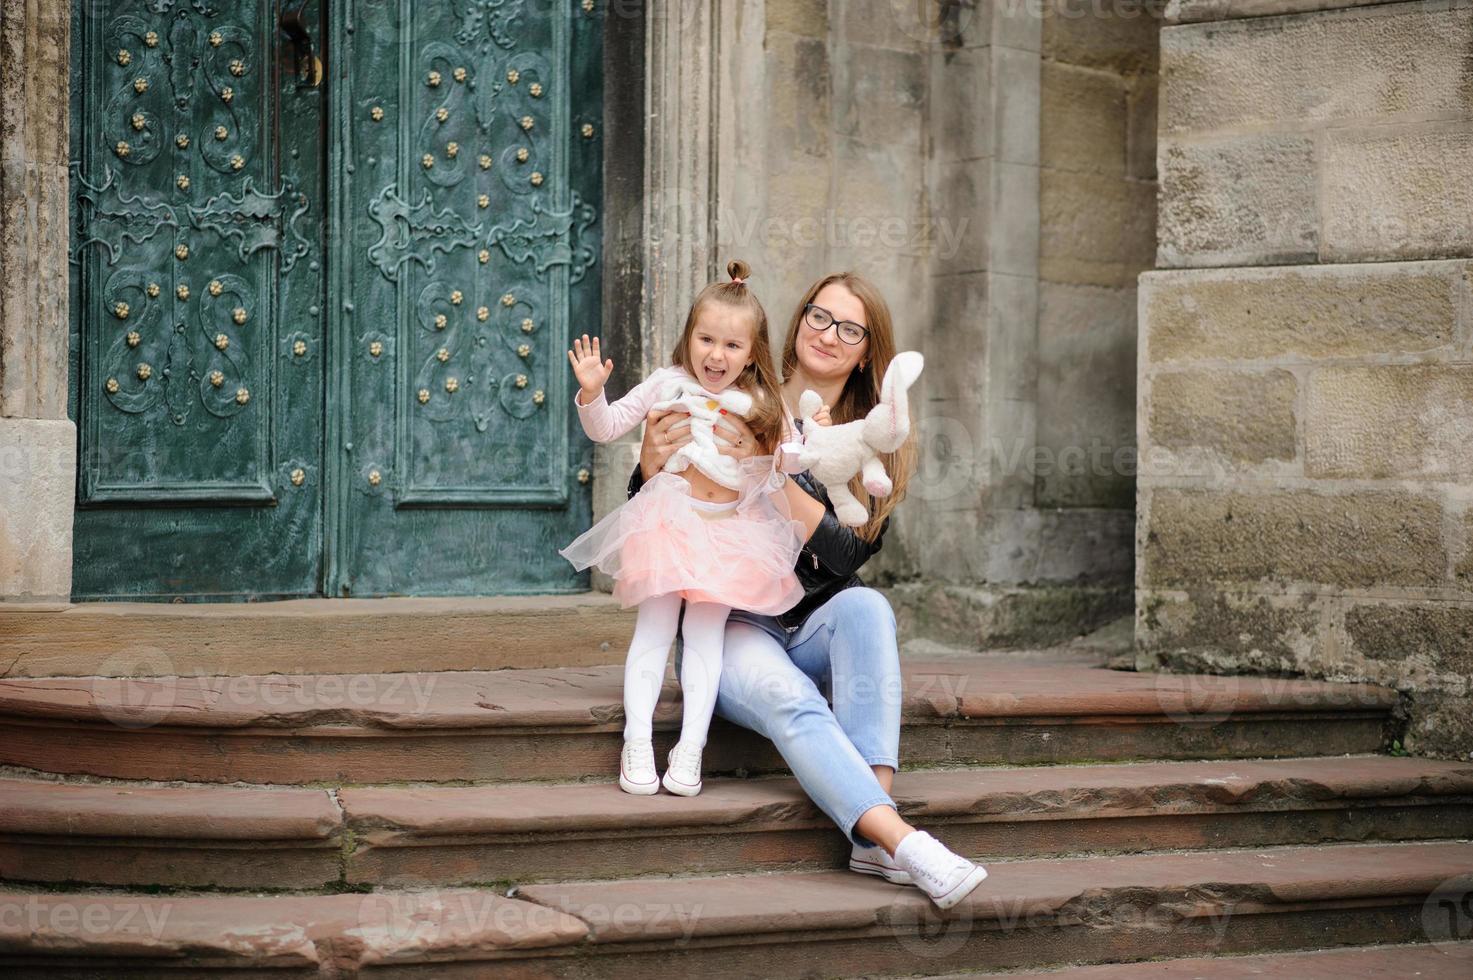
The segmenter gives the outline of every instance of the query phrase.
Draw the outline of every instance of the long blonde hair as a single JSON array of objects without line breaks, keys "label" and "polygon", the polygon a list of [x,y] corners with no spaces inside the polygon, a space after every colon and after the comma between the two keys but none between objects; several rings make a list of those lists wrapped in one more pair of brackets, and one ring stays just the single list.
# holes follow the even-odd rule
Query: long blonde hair
[{"label": "long blonde hair", "polygon": [[[881,380],[896,352],[892,317],[884,298],[873,284],[854,272],[839,272],[821,278],[806,291],[793,313],[784,344],[782,365],[783,381],[791,378],[798,369],[796,342],[806,308],[826,286],[837,283],[849,290],[863,304],[867,323],[869,346],[863,366],[851,372],[835,405],[829,408],[834,425],[862,419],[879,401]],[[905,496],[909,480],[917,464],[913,433],[896,452],[879,454],[893,485],[892,493],[880,499],[872,498],[864,488],[862,475],[856,473],[848,487],[858,500],[865,501],[871,517],[855,531],[867,541],[874,542],[884,521]]]},{"label": "long blonde hair", "polygon": [[701,311],[706,304],[719,302],[747,312],[753,321],[751,358],[733,384],[753,398],[754,408],[744,420],[754,433],[763,452],[773,453],[781,439],[783,422],[781,392],[768,337],[768,319],[764,308],[744,281],[750,276],[750,268],[744,261],[734,260],[726,265],[730,281],[711,283],[698,294],[688,313],[684,327],[672,353],[671,363],[695,374],[693,367],[689,362],[689,344]]}]

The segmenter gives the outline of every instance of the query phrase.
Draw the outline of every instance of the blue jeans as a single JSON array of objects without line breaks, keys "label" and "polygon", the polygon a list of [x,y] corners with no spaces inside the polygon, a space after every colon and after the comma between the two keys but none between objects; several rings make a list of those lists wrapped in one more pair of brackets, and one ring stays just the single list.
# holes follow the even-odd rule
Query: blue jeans
[{"label": "blue jeans", "polygon": [[898,769],[902,689],[894,614],[887,600],[874,589],[855,587],[841,591],[811,614],[800,628],[789,635],[772,618],[735,610],[727,621],[716,714],[771,739],[808,796],[857,844],[871,844],[853,830],[856,822],[870,807],[895,804],[877,781],[870,767],[877,764]]}]

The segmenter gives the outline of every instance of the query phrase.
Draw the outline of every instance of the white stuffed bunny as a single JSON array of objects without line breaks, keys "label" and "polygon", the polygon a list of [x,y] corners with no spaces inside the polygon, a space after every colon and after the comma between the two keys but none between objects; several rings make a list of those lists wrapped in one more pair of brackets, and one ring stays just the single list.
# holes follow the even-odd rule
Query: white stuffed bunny
[{"label": "white stuffed bunny", "polygon": [[783,444],[784,470],[799,472],[806,469],[827,488],[839,522],[847,526],[862,526],[870,516],[867,507],[849,491],[848,482],[856,472],[862,472],[866,491],[875,497],[886,497],[894,487],[877,455],[898,450],[911,431],[906,393],[923,369],[924,359],[918,351],[897,353],[881,382],[881,398],[864,419],[838,425],[822,426],[813,421],[814,414],[822,407],[822,399],[814,390],[804,390],[799,401],[799,412],[804,422],[801,441]]},{"label": "white stuffed bunny", "polygon": [[692,380],[684,379],[671,382],[663,394],[663,399],[652,407],[658,410],[674,409],[690,413],[691,442],[672,454],[662,469],[674,473],[683,472],[692,462],[702,472],[719,484],[733,490],[742,490],[744,478],[741,464],[733,457],[719,454],[714,429],[716,421],[723,412],[744,416],[751,412],[754,403],[751,396],[733,387],[713,395]]}]

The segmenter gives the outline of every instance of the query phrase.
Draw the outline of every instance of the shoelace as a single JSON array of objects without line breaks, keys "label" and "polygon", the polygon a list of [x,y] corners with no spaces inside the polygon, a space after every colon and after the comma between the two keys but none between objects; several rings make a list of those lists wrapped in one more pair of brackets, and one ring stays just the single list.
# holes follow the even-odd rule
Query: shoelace
[{"label": "shoelace", "polygon": [[626,747],[626,770],[654,769],[655,764],[653,746],[649,743],[629,743]]},{"label": "shoelace", "polygon": [[[941,848],[927,847],[925,855],[913,872],[928,880],[938,888],[945,884],[945,877],[937,869],[941,863]],[[948,854],[946,858],[945,872],[954,871],[962,866],[965,860],[954,854]]]},{"label": "shoelace", "polygon": [[671,758],[671,766],[684,771],[698,769],[701,755],[700,751],[677,743],[673,750]]}]

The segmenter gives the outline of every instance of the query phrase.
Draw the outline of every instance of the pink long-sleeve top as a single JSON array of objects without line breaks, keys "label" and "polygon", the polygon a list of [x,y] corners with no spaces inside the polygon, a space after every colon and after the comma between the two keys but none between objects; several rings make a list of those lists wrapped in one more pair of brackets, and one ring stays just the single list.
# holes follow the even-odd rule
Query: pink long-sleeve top
[{"label": "pink long-sleeve top", "polygon": [[629,432],[644,419],[654,404],[659,401],[667,386],[672,380],[692,378],[685,370],[676,366],[666,366],[656,370],[611,405],[602,390],[592,403],[585,405],[579,403],[581,388],[574,395],[574,404],[584,431],[591,440],[600,443],[610,442]]}]

